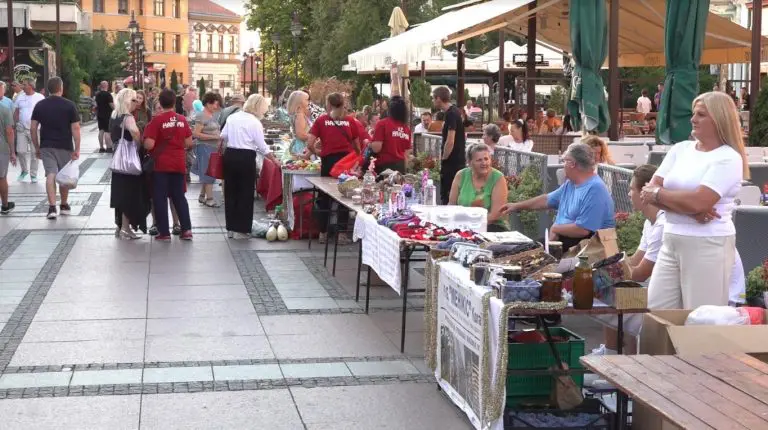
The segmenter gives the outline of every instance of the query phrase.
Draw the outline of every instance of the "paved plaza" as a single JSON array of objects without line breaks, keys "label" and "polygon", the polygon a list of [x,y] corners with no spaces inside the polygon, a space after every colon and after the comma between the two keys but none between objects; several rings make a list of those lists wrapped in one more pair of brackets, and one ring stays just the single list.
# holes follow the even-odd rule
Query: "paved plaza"
[{"label": "paved plaza", "polygon": [[[470,423],[439,391],[423,360],[422,297],[408,301],[406,351],[400,354],[401,299],[388,287],[374,287],[368,316],[354,299],[357,258],[356,247],[340,249],[336,278],[324,267],[322,248],[314,242],[310,251],[305,240],[270,244],[264,240],[232,241],[225,238],[223,209],[210,209],[196,203],[199,186],[193,183],[188,192],[195,236],[193,242],[156,243],[147,236],[136,242],[115,239],[113,211],[109,207],[109,155],[99,154],[94,125],[84,126],[80,185],[71,194],[72,215],[52,221],[45,218],[47,207],[44,184],[17,183],[18,168],[10,171],[11,199],[17,203],[16,211],[0,218],[0,429],[15,429],[433,429],[468,429]],[[410,274],[414,287],[424,280],[418,266]]]}]

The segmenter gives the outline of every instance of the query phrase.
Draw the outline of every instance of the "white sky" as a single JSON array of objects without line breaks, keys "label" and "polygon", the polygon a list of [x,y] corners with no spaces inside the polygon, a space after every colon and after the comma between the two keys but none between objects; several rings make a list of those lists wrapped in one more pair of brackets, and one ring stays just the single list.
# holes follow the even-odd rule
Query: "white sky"
[{"label": "white sky", "polygon": [[[247,27],[244,19],[240,26],[241,36],[241,54],[251,48],[258,50],[260,46],[259,34],[254,31],[247,31]],[[245,2],[242,0],[211,0],[215,3],[220,5],[241,15],[245,18],[246,16]]]}]

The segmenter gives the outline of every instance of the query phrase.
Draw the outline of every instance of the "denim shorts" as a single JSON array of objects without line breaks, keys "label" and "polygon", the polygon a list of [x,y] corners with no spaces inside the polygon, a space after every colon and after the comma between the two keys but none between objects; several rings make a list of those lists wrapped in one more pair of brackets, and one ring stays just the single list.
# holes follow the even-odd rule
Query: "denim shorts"
[{"label": "denim shorts", "polygon": [[199,176],[200,183],[205,184],[215,184],[216,179],[205,174],[207,170],[211,154],[218,149],[206,144],[197,144],[194,149],[196,158],[195,162],[193,165],[192,172]]}]

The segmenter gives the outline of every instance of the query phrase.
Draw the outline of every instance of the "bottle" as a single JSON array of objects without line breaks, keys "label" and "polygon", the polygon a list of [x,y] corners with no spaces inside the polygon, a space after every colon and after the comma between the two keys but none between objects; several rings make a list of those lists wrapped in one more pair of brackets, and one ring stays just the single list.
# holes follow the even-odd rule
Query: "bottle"
[{"label": "bottle", "polygon": [[363,183],[362,187],[361,200],[364,208],[373,206],[377,203],[378,197],[376,190],[376,178],[374,174],[370,171],[366,172],[363,178]]},{"label": "bottle", "polygon": [[423,206],[436,206],[436,188],[432,179],[427,180],[427,184],[424,188],[423,193]]},{"label": "bottle", "polygon": [[573,282],[573,308],[581,310],[589,310],[593,308],[594,292],[594,286],[592,274],[592,268],[588,261],[587,256],[579,256],[579,262],[576,267]]}]

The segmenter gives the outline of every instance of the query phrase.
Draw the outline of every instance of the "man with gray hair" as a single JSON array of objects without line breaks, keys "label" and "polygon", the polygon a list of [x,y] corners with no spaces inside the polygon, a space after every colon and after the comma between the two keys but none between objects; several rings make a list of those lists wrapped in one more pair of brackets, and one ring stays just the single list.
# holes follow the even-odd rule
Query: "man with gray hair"
[{"label": "man with gray hair", "polygon": [[[7,214],[14,209],[15,204],[9,201],[9,189],[7,177],[10,164],[16,166],[16,153],[14,135],[14,124],[11,111],[12,107],[12,101],[3,95],[3,102],[0,103],[0,214]],[[5,94],[6,84],[0,80],[0,94]],[[6,104],[5,100],[9,101]]]},{"label": "man with gray hair", "polygon": [[613,198],[602,180],[595,172],[595,159],[590,147],[582,143],[574,143],[569,146],[564,156],[565,183],[556,190],[522,202],[506,204],[502,212],[509,213],[524,210],[540,210],[553,209],[557,210],[557,216],[550,230],[550,240],[558,240],[562,242],[564,251],[576,245],[582,240],[591,237],[597,230],[615,227]]},{"label": "man with gray hair", "polygon": [[17,153],[20,166],[22,171],[17,179],[20,183],[28,174],[32,183],[37,183],[38,159],[32,143],[31,134],[31,121],[32,113],[37,103],[45,99],[43,95],[37,92],[35,87],[36,83],[35,79],[27,78],[22,81],[22,92],[16,99],[14,103],[14,120],[16,124],[17,140]]}]

